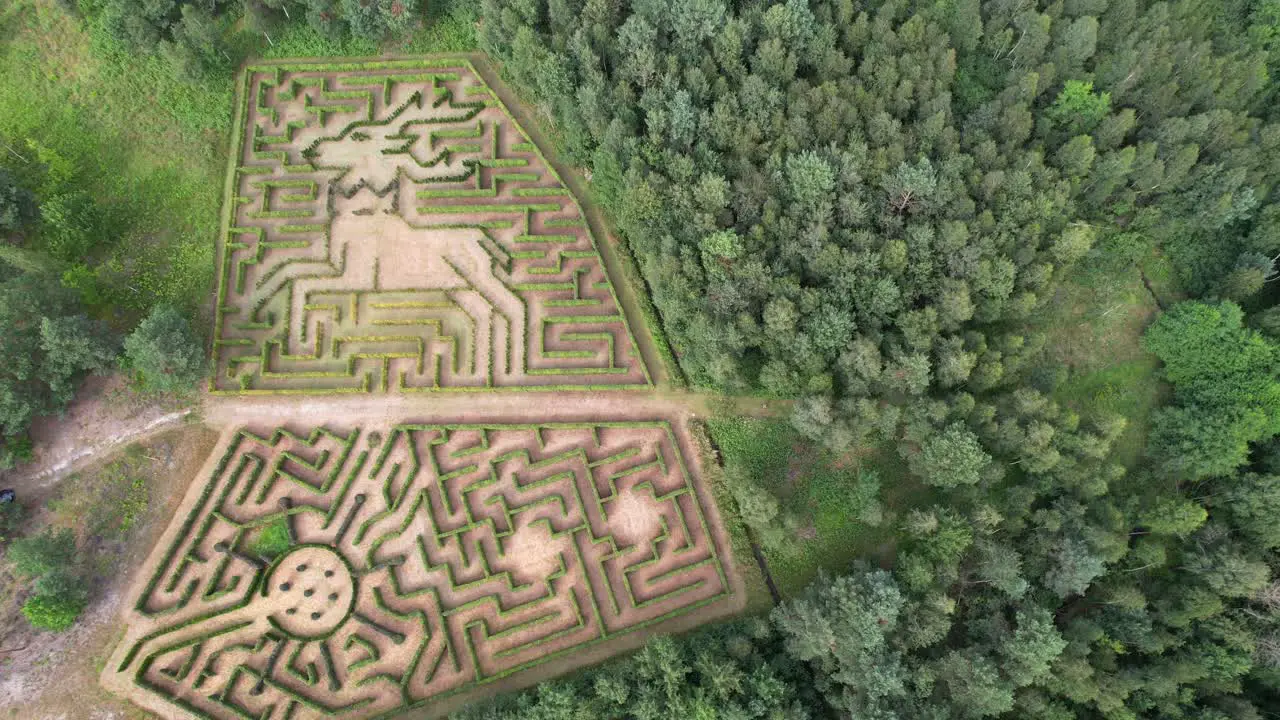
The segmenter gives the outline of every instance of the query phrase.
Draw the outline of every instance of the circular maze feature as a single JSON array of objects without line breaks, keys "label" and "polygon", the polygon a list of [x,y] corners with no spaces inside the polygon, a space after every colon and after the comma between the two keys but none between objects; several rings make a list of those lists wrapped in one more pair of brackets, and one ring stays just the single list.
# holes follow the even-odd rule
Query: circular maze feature
[{"label": "circular maze feature", "polygon": [[356,578],[349,564],[337,551],[325,546],[303,546],[293,548],[276,562],[267,580],[265,601],[270,609],[270,623],[285,633],[298,638],[313,639],[328,637],[351,615],[357,593]]},{"label": "circular maze feature", "polygon": [[[125,638],[104,672],[104,682],[164,717],[227,720],[246,717],[298,720],[381,717],[428,705],[550,662],[558,670],[636,645],[639,630],[660,623],[718,617],[739,607],[726,538],[710,500],[688,463],[689,440],[678,425],[663,420],[519,424],[409,424],[341,430],[228,431],[210,475],[193,483],[179,516],[146,565]],[[248,548],[264,524],[286,522],[293,546],[271,562]]]},{"label": "circular maze feature", "polygon": [[[408,712],[437,715],[512,675],[526,683],[639,646],[647,632],[682,629],[740,610],[744,598],[711,495],[690,463],[694,446],[672,408],[601,394],[580,392],[573,403],[555,403],[575,391],[652,388],[653,382],[578,199],[470,61],[462,57],[351,62],[270,62],[248,66],[241,77],[220,241],[211,392],[274,395],[270,417],[315,416],[297,394],[539,390],[526,396],[470,396],[478,408],[451,422],[424,418],[443,411],[425,396],[388,403],[401,408],[276,427],[249,408],[225,434],[138,576],[122,641],[101,675],[105,686],[169,720],[384,718]],[[265,528],[284,528],[290,547],[273,560],[258,543]]]}]

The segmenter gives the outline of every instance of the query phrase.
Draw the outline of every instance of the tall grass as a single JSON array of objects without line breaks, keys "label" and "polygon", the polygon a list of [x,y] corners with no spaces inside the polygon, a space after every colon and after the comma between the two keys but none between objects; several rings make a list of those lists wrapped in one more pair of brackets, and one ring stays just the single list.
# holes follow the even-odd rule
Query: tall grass
[{"label": "tall grass", "polygon": [[[182,79],[163,59],[122,46],[91,19],[71,14],[51,0],[12,0],[0,9],[0,105],[0,164],[36,186],[41,180],[32,141],[74,168],[73,184],[91,196],[103,220],[90,256],[85,258],[99,286],[95,299],[99,313],[127,327],[159,301],[181,306],[194,318],[209,321],[223,172],[232,116],[234,72],[230,70],[197,80]],[[433,4],[421,27],[411,38],[385,46],[388,52],[407,53],[472,50],[476,47],[474,3]],[[358,39],[332,40],[314,32],[300,19],[274,33],[270,42],[258,35],[239,37],[236,45],[267,57],[377,56],[380,47]]]}]

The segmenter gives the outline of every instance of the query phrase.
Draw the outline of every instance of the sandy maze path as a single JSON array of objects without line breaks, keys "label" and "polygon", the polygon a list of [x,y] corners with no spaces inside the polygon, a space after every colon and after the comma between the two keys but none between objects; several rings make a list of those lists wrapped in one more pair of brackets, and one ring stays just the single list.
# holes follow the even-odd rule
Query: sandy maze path
[{"label": "sandy maze path", "polygon": [[215,390],[237,392],[417,391],[553,386],[570,388],[645,385],[651,382],[577,199],[466,59],[337,65],[285,64],[252,67],[245,73],[221,262],[215,347]]},{"label": "sandy maze path", "polygon": [[[715,509],[687,456],[689,444],[681,425],[659,418],[615,423],[463,424],[396,424],[378,427],[246,428],[229,430],[144,572],[125,638],[103,674],[107,685],[166,717],[289,719],[380,716],[433,701],[715,603],[730,611],[735,601],[730,557]],[[286,522],[291,548],[275,558],[259,556],[252,541],[264,526]]]}]

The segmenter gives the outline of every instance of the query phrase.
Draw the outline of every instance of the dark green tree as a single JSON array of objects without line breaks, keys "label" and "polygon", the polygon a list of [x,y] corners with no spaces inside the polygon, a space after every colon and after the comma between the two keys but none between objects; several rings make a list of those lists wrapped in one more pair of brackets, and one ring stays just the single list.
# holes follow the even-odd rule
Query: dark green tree
[{"label": "dark green tree", "polygon": [[341,0],[342,16],[355,36],[378,42],[389,37],[404,36],[418,15],[418,0]]},{"label": "dark green tree", "polygon": [[0,168],[0,240],[8,240],[9,236],[30,224],[38,215],[36,200],[33,194],[21,186],[11,174]]},{"label": "dark green tree", "polygon": [[874,716],[892,709],[907,693],[907,670],[900,655],[890,644],[889,636],[897,626],[904,599],[890,575],[882,571],[856,571],[853,575],[821,579],[807,589],[804,595],[774,609],[773,618],[785,639],[789,656],[813,664],[820,682],[819,688],[834,706],[845,712],[861,716]]},{"label": "dark green tree", "polygon": [[1257,332],[1244,327],[1242,310],[1232,303],[1183,302],[1163,314],[1147,331],[1143,344],[1164,362],[1164,373],[1175,388],[1177,406],[1162,410],[1156,415],[1151,438],[1151,451],[1160,467],[1193,478],[1229,473],[1246,460],[1249,443],[1267,439],[1280,433],[1280,384],[1277,380],[1280,358],[1276,346]]},{"label": "dark green tree", "polygon": [[178,392],[188,390],[205,375],[206,365],[202,343],[184,316],[171,305],[158,305],[124,341],[125,360],[138,375],[144,388],[164,392]]}]

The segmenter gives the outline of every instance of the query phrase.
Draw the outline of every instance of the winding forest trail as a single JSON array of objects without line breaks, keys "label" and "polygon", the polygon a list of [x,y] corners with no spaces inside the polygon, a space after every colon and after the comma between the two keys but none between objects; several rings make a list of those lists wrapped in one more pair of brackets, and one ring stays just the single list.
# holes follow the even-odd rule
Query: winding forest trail
[{"label": "winding forest trail", "polygon": [[39,496],[62,479],[128,446],[173,428],[199,408],[193,407],[170,407],[140,400],[129,391],[124,376],[89,377],[84,381],[75,398],[62,415],[37,418],[30,429],[34,448],[34,460],[0,474],[0,485],[17,490],[20,497]]}]

